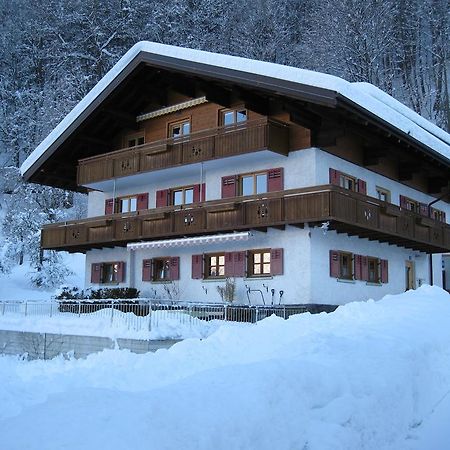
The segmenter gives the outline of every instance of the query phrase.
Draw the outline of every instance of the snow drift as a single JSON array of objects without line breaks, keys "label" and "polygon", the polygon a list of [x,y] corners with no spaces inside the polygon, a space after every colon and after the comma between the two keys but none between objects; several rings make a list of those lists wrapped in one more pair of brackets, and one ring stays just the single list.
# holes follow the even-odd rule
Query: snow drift
[{"label": "snow drift", "polygon": [[385,297],[382,301],[347,304],[331,314],[293,316],[286,321],[273,316],[253,326],[223,326],[205,340],[188,339],[167,350],[145,355],[137,355],[124,351],[105,351],[82,360],[23,361],[13,357],[0,357],[0,447],[8,450],[21,449],[189,449],[319,449],[433,449],[450,448],[450,433],[444,425],[450,416],[450,295],[439,288],[425,286],[416,291]]}]

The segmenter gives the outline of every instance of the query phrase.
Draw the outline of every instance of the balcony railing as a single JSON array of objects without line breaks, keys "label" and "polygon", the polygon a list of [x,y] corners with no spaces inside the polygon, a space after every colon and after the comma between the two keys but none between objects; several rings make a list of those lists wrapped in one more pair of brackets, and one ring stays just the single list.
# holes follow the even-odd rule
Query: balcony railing
[{"label": "balcony railing", "polygon": [[163,239],[171,237],[180,237],[235,230],[264,229],[268,227],[282,228],[286,225],[294,225],[302,227],[305,223],[316,226],[329,221],[327,227],[336,231],[431,253],[446,252],[450,250],[450,226],[367,196],[330,185],[268,193],[261,195],[211,201],[179,207],[166,207],[126,214],[118,214],[62,223],[47,225],[42,229],[41,244],[44,249],[51,249],[82,252],[94,248],[124,246],[129,242]]},{"label": "balcony railing", "polygon": [[78,167],[78,185],[86,185],[100,181],[186,164],[262,150],[269,150],[284,154],[287,154],[289,147],[289,129],[286,125],[266,119],[244,122],[234,126],[220,127],[191,134],[182,138],[172,138],[112,152],[89,158],[80,160]]}]

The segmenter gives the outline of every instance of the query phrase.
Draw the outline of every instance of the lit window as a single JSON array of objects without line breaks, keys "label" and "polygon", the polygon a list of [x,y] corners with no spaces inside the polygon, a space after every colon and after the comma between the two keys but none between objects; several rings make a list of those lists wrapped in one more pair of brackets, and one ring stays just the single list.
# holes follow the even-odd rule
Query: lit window
[{"label": "lit window", "polygon": [[225,254],[223,253],[218,254],[206,255],[207,277],[212,278],[219,278],[225,276]]},{"label": "lit window", "polygon": [[249,256],[250,266],[250,274],[254,276],[258,276],[269,275],[271,274],[271,255],[270,250],[255,250],[250,252]]},{"label": "lit window", "polygon": [[175,138],[179,138],[190,134],[190,121],[188,120],[184,120],[186,121],[179,122],[172,124],[170,124],[169,129],[169,137]]}]

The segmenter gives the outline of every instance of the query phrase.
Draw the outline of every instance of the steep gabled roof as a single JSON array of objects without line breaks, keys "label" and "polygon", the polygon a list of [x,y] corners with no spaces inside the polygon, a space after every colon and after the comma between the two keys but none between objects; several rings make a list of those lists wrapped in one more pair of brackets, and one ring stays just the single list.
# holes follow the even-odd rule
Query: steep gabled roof
[{"label": "steep gabled roof", "polygon": [[369,117],[384,127],[400,134],[402,138],[419,147],[440,163],[450,167],[450,135],[376,87],[366,83],[351,83],[338,77],[302,69],[260,61],[143,41],[135,44],[39,145],[22,164],[21,172],[25,179],[33,181],[33,177],[53,154],[101,102],[141,63],[154,67],[179,71],[218,80],[226,80],[238,85],[250,87],[275,94],[329,106],[339,105]]}]

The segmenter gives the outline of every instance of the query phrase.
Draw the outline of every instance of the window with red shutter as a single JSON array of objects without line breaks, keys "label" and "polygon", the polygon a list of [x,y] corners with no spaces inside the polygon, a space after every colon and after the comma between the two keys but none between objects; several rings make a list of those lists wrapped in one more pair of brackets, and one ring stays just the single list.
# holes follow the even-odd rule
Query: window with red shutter
[{"label": "window with red shutter", "polygon": [[420,203],[419,206],[419,213],[424,216],[427,217],[429,217],[429,208],[427,204],[425,203]]},{"label": "window with red shutter", "polygon": [[271,275],[282,275],[283,273],[283,249],[281,248],[270,249],[270,259],[271,271]]},{"label": "window with red shutter", "polygon": [[148,209],[148,204],[149,194],[147,193],[142,193],[137,196],[137,210],[144,210]]},{"label": "window with red shutter", "polygon": [[171,257],[170,260],[170,280],[179,280],[180,276],[180,258],[178,257]]},{"label": "window with red shutter", "polygon": [[246,275],[246,269],[247,252],[243,251],[235,251],[237,252],[233,252],[234,268],[234,277],[245,277]]},{"label": "window with red shutter", "polygon": [[237,176],[235,175],[231,175],[233,176],[228,176],[222,177],[222,182],[221,197],[224,198],[229,198],[237,196]]},{"label": "window with red shutter", "polygon": [[234,277],[234,252],[226,252],[225,255],[225,264],[224,271],[225,277]]},{"label": "window with red shutter", "polygon": [[362,260],[363,256],[361,255],[354,255],[354,272],[355,280],[362,280]]},{"label": "window with red shutter", "polygon": [[202,279],[203,277],[203,256],[202,254],[198,254],[196,255],[192,255],[192,279]]},{"label": "window with red shutter", "polygon": [[358,192],[365,195],[367,194],[367,185],[366,181],[359,179],[357,181]]},{"label": "window with red shutter", "polygon": [[383,283],[388,283],[388,260],[386,260],[382,259],[383,260],[380,260],[381,279],[382,284]]},{"label": "window with red shutter", "polygon": [[123,262],[117,262],[117,279],[112,281],[123,282],[125,279],[125,263]]},{"label": "window with red shutter", "polygon": [[193,202],[196,203],[205,201],[206,191],[206,185],[204,182],[202,185],[198,184],[193,186]]},{"label": "window with red shutter", "polygon": [[331,168],[329,170],[329,180],[330,184],[338,186],[340,186],[340,173],[338,170]]},{"label": "window with red shutter", "polygon": [[156,191],[156,207],[161,207],[168,206],[169,204],[169,190],[167,189],[163,189],[165,190],[160,190]]},{"label": "window with red shutter", "polygon": [[99,263],[93,263],[95,264],[91,264],[91,283],[101,283],[101,264]]},{"label": "window with red shutter", "polygon": [[361,280],[366,281],[370,280],[369,279],[369,264],[368,257],[366,256],[362,256],[361,259]]},{"label": "window with red shutter", "polygon": [[330,260],[330,276],[335,278],[339,278],[340,276],[340,256],[339,252],[334,250],[330,250],[329,254]]},{"label": "window with red shutter", "polygon": [[150,259],[144,259],[142,265],[142,281],[151,281],[152,279],[152,260]]},{"label": "window with red shutter", "polygon": [[274,168],[276,169],[272,169],[268,170],[268,182],[267,180],[268,187],[267,185],[268,192],[280,191],[284,189],[284,169],[282,168]]}]

